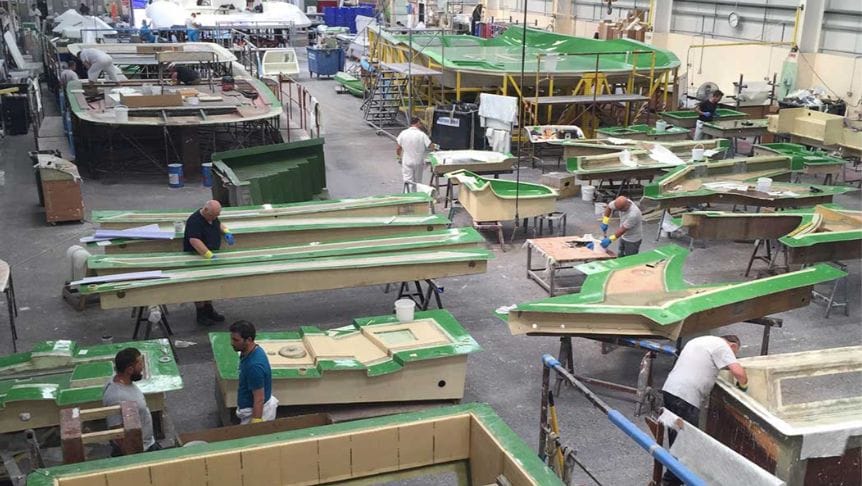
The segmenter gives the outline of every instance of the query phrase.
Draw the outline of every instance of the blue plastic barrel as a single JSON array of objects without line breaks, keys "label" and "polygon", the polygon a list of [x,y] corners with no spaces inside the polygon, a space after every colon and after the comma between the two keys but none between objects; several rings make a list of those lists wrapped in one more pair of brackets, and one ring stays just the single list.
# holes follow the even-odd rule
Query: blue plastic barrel
[{"label": "blue plastic barrel", "polygon": [[202,179],[202,183],[203,187],[212,187],[213,183],[212,168],[212,163],[202,163],[201,166]]},{"label": "blue plastic barrel", "polygon": [[173,164],[168,164],[169,185],[173,188],[180,188],[184,186],[183,173],[183,165],[179,163],[175,163]]}]

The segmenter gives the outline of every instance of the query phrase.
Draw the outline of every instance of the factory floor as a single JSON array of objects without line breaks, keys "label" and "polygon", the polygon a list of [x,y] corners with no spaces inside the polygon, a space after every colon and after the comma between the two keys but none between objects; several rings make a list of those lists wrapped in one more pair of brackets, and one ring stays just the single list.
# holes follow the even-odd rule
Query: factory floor
[{"label": "factory floor", "polygon": [[[128,310],[102,310],[94,306],[78,313],[61,299],[61,286],[71,272],[64,252],[82,236],[93,234],[93,223],[47,225],[40,207],[27,152],[34,149],[33,135],[6,137],[0,144],[0,258],[12,264],[20,313],[18,320],[18,350],[26,350],[39,341],[62,338],[88,345],[99,343],[102,336],[113,336],[114,343],[129,340],[133,327]],[[492,315],[495,308],[545,297],[545,292],[525,276],[525,254],[523,233],[502,253],[492,234],[487,234],[488,246],[495,254],[486,274],[440,280],[444,305],[484,348],[470,358],[464,402],[488,402],[531,447],[537,444],[542,366],[540,359],[543,353],[557,353],[558,340],[548,337],[512,337],[507,326]],[[360,99],[335,93],[335,81],[309,79],[306,73],[300,78],[319,99],[325,135],[328,188],[331,198],[349,197],[401,192],[402,184],[393,141],[376,133],[361,120]],[[306,324],[326,328],[347,325],[353,318],[391,313],[394,297],[379,286],[362,288],[216,302],[216,308],[230,320],[250,319],[260,331],[290,330]],[[557,401],[563,443],[575,448],[579,458],[603,484],[623,485],[648,483],[651,466],[650,456],[614,426],[582,396],[568,388]],[[179,433],[218,426],[214,392],[214,365],[206,333],[220,329],[199,327],[195,322],[193,304],[170,306],[170,321],[177,339],[196,343],[177,351],[185,389],[168,394],[169,413]],[[862,344],[860,294],[860,261],[849,264],[849,317],[839,310],[826,320],[824,306],[816,304],[775,316],[785,320],[782,328],[772,330],[770,354]],[[83,189],[86,209],[197,208],[209,197],[209,190],[193,183],[181,189],[169,189],[166,175],[150,178],[116,176],[106,180],[84,180]],[[696,246],[688,260],[684,278],[694,283],[744,280],[743,274],[752,246],[746,243],[722,242]],[[575,369],[581,374],[635,386],[642,351],[618,348],[605,355],[599,342],[574,338]],[[577,198],[558,201],[558,210],[568,213],[567,235],[599,232],[592,205]],[[762,328],[751,324],[737,324],[712,331],[716,334],[735,333],[743,340],[741,356],[758,355]],[[643,419],[634,417],[634,405],[616,395],[604,394],[605,400],[646,430]],[[646,223],[642,252],[674,241],[655,242],[656,221]],[[3,309],[0,320],[0,354],[13,352]],[[660,385],[672,365],[666,356],[655,359],[655,376]],[[835,199],[837,203],[856,208],[862,206],[859,191]],[[541,170],[526,167],[521,173],[522,180],[537,181]],[[455,215],[455,226],[470,226],[469,216],[462,211]],[[454,484],[439,478],[410,484]],[[576,484],[592,484],[584,474],[576,473]],[[46,92],[48,110],[56,110]],[[687,245],[688,239],[675,242]]]}]

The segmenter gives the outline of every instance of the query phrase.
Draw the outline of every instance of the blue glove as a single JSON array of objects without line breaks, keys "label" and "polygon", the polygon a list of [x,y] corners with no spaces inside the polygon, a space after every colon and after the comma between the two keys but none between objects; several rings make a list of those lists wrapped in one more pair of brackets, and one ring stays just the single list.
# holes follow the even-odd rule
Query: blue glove
[{"label": "blue glove", "polygon": [[595,246],[593,242],[589,242],[586,246],[589,250],[594,250]]},{"label": "blue glove", "polygon": [[604,223],[601,223],[600,226],[600,230],[604,233],[606,233],[609,227],[608,224]]},{"label": "blue glove", "polygon": [[229,232],[228,232],[224,234],[224,236],[225,240],[229,246],[231,246],[235,244],[235,238],[233,234]]},{"label": "blue glove", "polygon": [[213,254],[215,255],[213,255],[208,259],[213,260],[217,259],[217,255]]},{"label": "blue glove", "polygon": [[712,112],[706,112],[705,114],[704,112],[704,117],[710,120],[714,117],[714,113]]},{"label": "blue glove", "polygon": [[606,237],[602,239],[601,244],[602,248],[604,248],[606,249],[611,245],[612,241],[610,238]]}]

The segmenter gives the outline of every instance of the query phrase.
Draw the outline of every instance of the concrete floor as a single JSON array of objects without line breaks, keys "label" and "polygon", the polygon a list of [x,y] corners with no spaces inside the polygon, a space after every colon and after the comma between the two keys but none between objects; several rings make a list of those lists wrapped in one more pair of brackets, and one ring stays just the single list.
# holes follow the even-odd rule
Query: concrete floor
[{"label": "concrete floor", "polygon": [[[32,134],[0,140],[0,169],[6,173],[0,180],[0,257],[13,265],[19,308],[19,350],[29,349],[35,342],[59,338],[73,339],[85,345],[98,343],[102,336],[111,335],[116,343],[130,338],[133,326],[127,310],[73,310],[60,298],[61,285],[70,273],[64,256],[66,249],[96,228],[92,223],[47,226],[39,206],[27,151],[34,149]],[[444,304],[484,348],[471,357],[464,402],[488,402],[530,446],[537,444],[542,353],[557,353],[558,341],[552,338],[512,337],[506,325],[491,314],[495,308],[544,297],[544,291],[525,277],[525,253],[522,235],[503,253],[488,234],[488,246],[496,255],[486,274],[442,280]],[[395,143],[378,135],[361,120],[360,99],[334,93],[335,81],[303,78],[322,105],[329,193],[334,198],[401,192],[400,169],[395,160]],[[326,328],[348,324],[355,317],[392,313],[393,296],[384,294],[380,286],[354,289],[217,302],[217,308],[231,320],[250,319],[261,330],[286,330],[309,324]],[[604,484],[645,484],[652,464],[648,455],[616,428],[581,396],[567,389],[557,401],[564,442],[577,449],[579,457]],[[213,397],[214,368],[206,330],[195,324],[192,304],[171,307],[170,320],[177,338],[198,344],[178,351],[185,388],[167,397],[175,427],[181,432],[217,426],[217,413]],[[837,312],[826,320],[820,304],[782,314],[784,328],[772,330],[771,353],[779,353],[850,345],[862,343],[860,296],[860,262],[851,262],[849,280],[850,316]],[[132,177],[101,181],[85,180],[83,190],[87,210],[196,207],[208,198],[209,190],[193,185],[180,189],[169,189],[166,176],[151,179]],[[741,280],[752,245],[726,242],[695,248],[686,268],[686,279],[696,283]],[[584,339],[575,339],[575,360],[578,373],[635,386],[641,353],[623,348],[602,356],[600,344]],[[598,232],[592,204],[570,199],[560,201],[557,208],[568,213],[567,235]],[[714,334],[735,333],[743,339],[742,356],[758,354],[761,328],[750,324],[738,324],[715,330]],[[642,419],[633,417],[634,404],[605,394],[607,401],[645,429]],[[672,363],[661,357],[656,360],[656,378],[662,382]],[[856,208],[862,206],[858,191],[835,201]],[[537,181],[541,171],[529,168],[521,171],[522,180]],[[455,218],[456,226],[469,226],[469,216],[460,211]],[[0,352],[13,352],[10,340],[0,339]],[[650,236],[643,243],[642,252],[657,245]],[[644,233],[654,236],[657,224],[648,222]],[[580,473],[579,484],[591,483]],[[8,335],[3,322],[0,333]]]}]

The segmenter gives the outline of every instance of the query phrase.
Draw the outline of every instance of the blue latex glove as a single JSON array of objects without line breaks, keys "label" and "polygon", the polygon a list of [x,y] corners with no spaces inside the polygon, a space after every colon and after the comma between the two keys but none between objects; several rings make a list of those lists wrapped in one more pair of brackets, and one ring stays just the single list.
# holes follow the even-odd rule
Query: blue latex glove
[{"label": "blue latex glove", "polygon": [[224,236],[225,240],[229,246],[231,246],[235,244],[235,238],[233,234],[231,233],[225,233]]},{"label": "blue latex glove", "polygon": [[710,120],[714,117],[714,113],[712,112],[707,112],[705,114],[704,112],[705,119],[706,117],[709,121]]},{"label": "blue latex glove", "polygon": [[217,259],[217,255],[212,255],[212,258],[211,256],[210,260],[214,260]]},{"label": "blue latex glove", "polygon": [[589,242],[586,246],[589,250],[594,250],[595,246],[593,242]]},{"label": "blue latex glove", "polygon": [[601,244],[602,248],[603,248],[607,249],[611,244],[612,242],[610,238],[606,237],[602,239]]},{"label": "blue latex glove", "polygon": [[602,223],[600,225],[600,230],[604,233],[606,233],[609,227],[608,224]]}]

